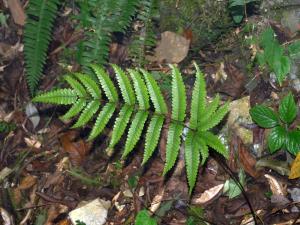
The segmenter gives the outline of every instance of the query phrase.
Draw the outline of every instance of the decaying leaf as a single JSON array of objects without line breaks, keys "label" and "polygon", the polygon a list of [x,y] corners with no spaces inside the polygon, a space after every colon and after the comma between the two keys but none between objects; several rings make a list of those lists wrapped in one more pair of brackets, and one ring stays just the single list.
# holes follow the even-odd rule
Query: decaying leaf
[{"label": "decaying leaf", "polygon": [[11,215],[3,208],[0,208],[0,214],[2,219],[0,221],[3,220],[4,224],[3,222],[3,225],[13,225],[14,223],[13,224],[13,219]]},{"label": "decaying leaf", "polygon": [[158,44],[157,48],[155,49],[155,53],[154,57],[148,56],[146,58],[150,61],[154,61],[172,63],[178,63],[182,61],[187,55],[189,50],[190,40],[189,40],[184,37],[172,32],[168,31],[167,31],[161,34],[161,40]]},{"label": "decaying leaf", "polygon": [[21,190],[26,190],[30,188],[34,185],[36,184],[37,178],[38,177],[34,176],[29,175],[25,177],[24,177],[21,182],[18,188]]},{"label": "decaying leaf", "polygon": [[289,174],[289,179],[295,179],[300,177],[300,152],[299,152],[296,157],[292,164],[291,169],[290,176]]},{"label": "decaying leaf", "polygon": [[193,203],[191,204],[204,204],[208,202],[218,195],[220,193],[224,186],[224,184],[220,184],[218,185],[213,187],[207,190],[200,195],[200,197],[193,198],[191,202]]},{"label": "decaying leaf", "polygon": [[70,160],[73,165],[77,166],[81,165],[85,158],[89,152],[90,148],[90,145],[83,140],[82,139],[76,140],[78,141],[75,140],[77,136],[78,136],[76,131],[70,131],[66,133],[60,138],[60,139],[63,149],[63,150],[69,154]]},{"label": "decaying leaf", "polygon": [[282,195],[284,196],[286,192],[284,189],[283,184],[280,182],[274,177],[268,174],[265,174],[265,176],[267,179],[269,183],[270,187],[271,190],[274,195]]}]

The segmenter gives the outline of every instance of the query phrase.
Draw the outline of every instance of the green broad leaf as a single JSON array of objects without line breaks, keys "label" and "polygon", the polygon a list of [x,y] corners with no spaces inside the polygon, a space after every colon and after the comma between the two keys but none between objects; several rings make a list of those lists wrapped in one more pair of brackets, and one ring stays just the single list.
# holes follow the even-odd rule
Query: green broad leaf
[{"label": "green broad leaf", "polygon": [[300,40],[298,40],[294,42],[289,45],[288,48],[289,56],[294,59],[299,59],[300,57]]},{"label": "green broad leaf", "polygon": [[87,96],[86,90],[85,90],[84,86],[71,76],[69,75],[65,76],[64,78],[67,82],[76,92],[79,97],[83,97]]},{"label": "green broad leaf", "polygon": [[290,71],[291,63],[290,59],[286,56],[281,56],[279,60],[274,61],[272,68],[274,72],[275,73],[279,83],[281,85],[286,76],[289,72]]},{"label": "green broad leaf", "polygon": [[294,98],[292,94],[290,93],[285,97],[284,97],[280,103],[279,108],[279,115],[283,122],[290,124],[291,123],[294,121],[297,115],[297,106],[294,100]]},{"label": "green broad leaf", "polygon": [[154,115],[151,119],[150,123],[147,130],[145,144],[144,155],[142,164],[144,165],[150,158],[152,155],[154,151],[157,146],[159,139],[160,135],[164,120],[164,116],[162,115]]},{"label": "green broad leaf", "polygon": [[147,210],[144,209],[144,210],[139,211],[136,217],[135,221],[135,225],[157,225],[157,223],[155,219],[150,217],[150,215],[149,215]]},{"label": "green broad leaf", "polygon": [[200,163],[200,158],[199,147],[196,133],[190,130],[189,130],[186,137],[185,144],[185,162],[187,175],[189,187],[189,194],[191,195],[193,189],[195,185],[197,178],[199,165]]},{"label": "green broad leaf", "polygon": [[201,72],[197,64],[195,62],[194,65],[196,69],[196,78],[192,94],[191,108],[190,112],[191,116],[190,123],[190,128],[195,129],[198,127],[198,121],[201,119],[197,118],[201,115],[205,115],[204,114],[206,103],[206,85],[203,74]]},{"label": "green broad leaf", "polygon": [[123,152],[122,158],[125,158],[133,149],[140,138],[145,123],[148,117],[149,112],[147,111],[138,111],[133,119],[129,129],[128,135],[126,140],[124,154]]},{"label": "green broad leaf", "polygon": [[282,127],[281,126],[277,126],[275,127],[274,127],[268,137],[268,145],[271,153],[273,153],[280,149],[283,145],[286,139],[287,134],[286,130]]},{"label": "green broad leaf", "polygon": [[136,95],[139,105],[139,109],[142,110],[147,110],[150,106],[149,101],[149,97],[146,85],[141,77],[140,73],[139,72],[134,70],[128,69],[128,71],[133,81],[135,91]]},{"label": "green broad leaf", "polygon": [[98,136],[102,131],[112,116],[116,108],[116,104],[114,103],[107,103],[103,108],[99,114],[94,125],[90,134],[88,140],[91,140]]},{"label": "green broad leaf", "polygon": [[84,108],[86,105],[86,101],[83,99],[78,99],[67,112],[67,113],[60,118],[63,120],[67,120],[75,116],[81,112]]},{"label": "green broad leaf", "polygon": [[172,116],[171,114],[172,119],[178,121],[182,122],[185,118],[186,104],[186,93],[184,84],[182,78],[181,74],[178,68],[173,65],[169,65],[172,69]]},{"label": "green broad leaf", "polygon": [[210,147],[226,158],[229,158],[228,151],[224,145],[217,136],[211,133],[211,132],[206,131],[204,132],[198,132],[199,137],[205,138],[205,143]]},{"label": "green broad leaf", "polygon": [[105,71],[104,69],[98,66],[93,64],[91,66],[99,81],[105,93],[105,94],[110,102],[118,102],[118,95],[117,90],[109,76]]},{"label": "green broad leaf", "polygon": [[264,31],[261,35],[260,38],[260,45],[264,48],[265,48],[269,45],[271,44],[269,43],[273,43],[275,39],[275,35],[273,30],[271,29],[273,28],[269,28],[265,30]]},{"label": "green broad leaf", "polygon": [[222,106],[213,114],[205,121],[203,121],[198,128],[201,131],[206,131],[214,127],[219,124],[227,113],[228,113],[229,109],[229,101]]},{"label": "green broad leaf", "polygon": [[127,103],[129,105],[134,105],[136,100],[135,97],[134,90],[127,76],[123,70],[119,67],[116,65],[112,64],[113,69],[114,69],[119,87],[121,91],[122,96],[126,104]]},{"label": "green broad leaf", "polygon": [[294,130],[296,131],[292,131],[288,132],[286,142],[286,147],[289,152],[294,155],[297,155],[300,151],[300,131],[298,130]]},{"label": "green broad leaf", "polygon": [[256,58],[255,58],[257,61],[260,67],[261,67],[265,66],[266,62],[265,55],[262,53],[257,53],[256,56]]},{"label": "green broad leaf", "polygon": [[234,22],[238,24],[241,23],[244,17],[244,13],[243,10],[239,10],[235,12],[238,14],[234,15],[233,14],[233,18]]},{"label": "green broad leaf", "polygon": [[72,89],[59,89],[57,90],[56,90],[44,93],[37,96],[32,99],[32,102],[38,102],[54,104],[63,105],[70,105],[77,101],[77,92]]},{"label": "green broad leaf", "polygon": [[113,148],[118,142],[122,136],[126,128],[132,114],[134,109],[132,108],[134,107],[126,104],[121,108],[118,118],[115,121],[114,127],[112,132],[112,136],[110,141],[109,148]]},{"label": "green broad leaf", "polygon": [[89,76],[84,74],[78,73],[75,74],[75,75],[82,83],[87,89],[88,91],[94,99],[101,99],[101,90],[99,88],[97,83]]},{"label": "green broad leaf", "polygon": [[166,160],[164,168],[163,175],[165,175],[174,165],[178,156],[181,140],[180,136],[181,136],[184,126],[181,124],[177,122],[172,122],[170,125],[168,132],[167,138],[166,153]]},{"label": "green broad leaf", "polygon": [[163,114],[167,114],[168,110],[163,96],[159,87],[157,83],[154,79],[150,73],[144,70],[141,70],[143,74],[144,78],[146,82],[147,88],[149,92],[150,97],[155,109],[155,113],[165,115]]},{"label": "green broad leaf", "polygon": [[268,107],[262,105],[258,105],[250,109],[250,114],[254,122],[258,124],[260,127],[267,128],[271,128],[276,126],[279,125],[278,117],[274,111]]},{"label": "green broad leaf", "polygon": [[72,126],[72,128],[76,128],[81,127],[87,124],[92,118],[95,113],[96,113],[100,106],[100,104],[99,100],[94,100],[87,104],[87,105],[83,111],[82,112],[79,118],[76,123]]},{"label": "green broad leaf", "polygon": [[197,141],[199,145],[199,150],[201,158],[201,165],[205,165],[204,164],[208,158],[209,154],[209,150],[207,145],[205,141],[205,137],[204,137],[197,135]]}]

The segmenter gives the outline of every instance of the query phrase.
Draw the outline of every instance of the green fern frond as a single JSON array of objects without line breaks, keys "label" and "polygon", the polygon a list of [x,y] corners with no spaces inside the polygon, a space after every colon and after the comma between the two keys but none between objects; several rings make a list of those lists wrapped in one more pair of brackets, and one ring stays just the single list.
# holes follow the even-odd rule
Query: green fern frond
[{"label": "green fern frond", "polygon": [[126,104],[127,103],[129,105],[134,105],[135,103],[135,95],[133,90],[134,90],[128,78],[125,74],[125,73],[121,68],[116,65],[112,65],[113,68],[116,74],[117,81],[121,91],[122,96]]},{"label": "green fern frond", "polygon": [[189,187],[189,193],[190,195],[195,185],[198,173],[198,170],[200,162],[200,155],[196,132],[189,130],[186,137],[185,144],[185,159],[186,169]]},{"label": "green fern frond", "polygon": [[141,77],[140,73],[138,71],[132,70],[129,69],[128,71],[133,81],[134,88],[139,105],[139,107],[141,110],[145,110],[149,109],[149,97],[146,85],[145,84]]},{"label": "green fern frond", "polygon": [[202,73],[196,63],[194,63],[194,65],[196,69],[196,79],[194,85],[192,96],[191,106],[190,117],[190,128],[195,130],[198,126],[198,122],[202,116],[203,116],[207,115],[204,113],[206,105],[206,86],[203,74]]},{"label": "green fern frond", "polygon": [[124,154],[123,152],[122,158],[126,157],[133,149],[140,138],[143,129],[149,113],[146,111],[138,111],[133,120],[129,129],[127,138],[126,140]]},{"label": "green fern frond", "polygon": [[155,111],[157,114],[161,114],[163,115],[167,114],[167,106],[164,99],[160,89],[158,85],[150,73],[144,70],[141,70],[145,79],[148,90],[150,97],[155,109]]},{"label": "green fern frond", "polygon": [[208,103],[206,108],[205,109],[203,114],[200,114],[199,121],[198,119],[199,124],[197,125],[200,125],[204,123],[214,114],[218,107],[220,102],[220,97],[218,93],[215,98],[209,103]]},{"label": "green fern frond", "polygon": [[144,164],[149,160],[152,155],[154,151],[157,146],[159,139],[160,135],[164,120],[164,116],[162,115],[154,115],[151,120],[147,130],[145,143],[145,147],[143,160],[142,164]]},{"label": "green fern frond", "polygon": [[59,90],[55,90],[41,94],[37,96],[32,99],[33,102],[38,102],[54,104],[63,105],[70,105],[75,103],[77,99],[77,92],[72,89],[57,89]]},{"label": "green fern frond", "polygon": [[107,124],[110,119],[112,116],[116,108],[116,104],[112,103],[107,103],[103,108],[101,112],[99,114],[96,120],[95,125],[94,125],[92,130],[89,136],[88,140],[91,140],[98,136],[102,131]]},{"label": "green fern frond", "polygon": [[112,81],[106,72],[100,67],[96,65],[91,65],[91,66],[95,73],[105,93],[105,94],[110,102],[118,102],[118,95],[117,90]]},{"label": "green fern frond", "polygon": [[67,120],[79,114],[83,109],[86,105],[86,101],[83,99],[78,99],[67,112],[67,113],[60,118],[63,120]]},{"label": "green fern frond", "polygon": [[83,97],[87,96],[87,93],[85,89],[82,85],[81,83],[80,83],[75,79],[69,75],[67,76],[64,77],[64,78],[67,82],[76,92],[79,97]]},{"label": "green fern frond", "polygon": [[205,121],[204,120],[203,124],[200,124],[199,129],[201,131],[205,131],[210,129],[214,127],[221,122],[221,121],[228,112],[229,110],[229,101],[222,106],[213,114]]},{"label": "green fern frond", "polygon": [[86,88],[89,93],[90,93],[93,98],[93,99],[97,99],[100,100],[101,98],[101,91],[98,86],[96,82],[89,76],[84,74],[76,73],[75,75],[82,83]]},{"label": "green fern frond", "polygon": [[206,132],[199,132],[199,134],[200,138],[204,139],[206,144],[210,147],[217,151],[218,153],[222,155],[226,158],[228,158],[229,157],[228,152],[225,146],[224,145],[217,136],[208,131],[204,131]]},{"label": "green fern frond", "polygon": [[163,172],[163,176],[164,175],[173,167],[178,156],[181,141],[180,137],[184,128],[183,125],[177,122],[173,122],[172,124],[171,122],[168,132],[166,150],[166,160]]},{"label": "green fern frond", "polygon": [[[123,97],[123,101],[119,102],[118,93],[112,81],[107,73],[101,68],[94,65],[92,67],[99,81],[99,84],[87,75],[77,73],[74,77],[70,75],[65,78],[71,88],[56,90],[37,96],[33,100],[37,102],[41,102],[57,104],[67,104],[72,105],[68,112],[61,118],[65,119],[69,119],[79,114],[77,122],[72,127],[81,127],[85,125],[90,121],[100,108],[101,96],[101,91],[99,86],[101,86],[107,97],[108,101],[98,114],[88,139],[91,140],[98,136],[102,132],[117,108],[121,107],[119,114],[115,120],[110,142],[108,148],[108,154],[112,153],[114,146],[118,143],[125,132],[132,115],[135,114],[130,124],[127,134],[124,151],[122,157],[126,157],[134,148],[137,143],[141,138],[145,123],[150,116],[150,122],[146,134],[144,155],[142,164],[144,164],[149,160],[158,144],[160,136],[168,111],[164,98],[158,85],[150,73],[142,70],[143,78],[137,70],[128,70],[129,76],[117,66],[113,65],[116,75],[117,81]],[[221,142],[218,137],[208,131],[218,124],[229,110],[229,102],[219,107],[220,98],[218,96],[209,104],[204,103],[206,96],[204,78],[197,66],[196,68],[197,72],[195,84],[193,89],[191,109],[190,127],[185,127],[188,129],[185,141],[185,159],[190,195],[195,185],[200,161],[203,165],[209,156],[209,147],[228,158],[228,153],[225,146]],[[171,170],[175,163],[178,156],[181,142],[181,136],[185,125],[186,97],[185,88],[182,77],[177,67],[171,66],[172,70],[172,116],[168,119],[169,123],[166,148],[166,160],[163,172],[164,175]],[[153,104],[154,111],[150,112],[149,96]]]},{"label": "green fern frond", "polygon": [[100,104],[99,100],[94,100],[87,104],[87,105],[83,111],[82,112],[79,118],[76,123],[72,126],[72,128],[76,128],[81,127],[87,124],[92,118],[95,113],[96,113],[100,106]]},{"label": "green fern frond", "polygon": [[30,0],[26,11],[27,17],[25,26],[24,31],[24,53],[25,57],[26,77],[29,88],[32,95],[34,94],[38,86],[39,81],[42,74],[44,65],[47,57],[47,52],[50,40],[51,40],[51,33],[54,22],[58,8],[59,0]]},{"label": "green fern frond", "polygon": [[201,163],[203,166],[206,161],[209,155],[209,150],[207,145],[205,141],[205,137],[201,137],[200,139],[199,135],[197,140],[199,145],[199,149],[201,157]]},{"label": "green fern frond", "polygon": [[109,148],[112,149],[119,141],[125,131],[126,128],[132,114],[134,109],[133,110],[133,106],[132,106],[125,104],[120,111],[119,114],[118,118],[115,121],[114,127],[112,132],[112,136],[110,141]]},{"label": "green fern frond", "polygon": [[177,67],[170,65],[170,66],[172,69],[172,119],[178,121],[183,122],[185,118],[186,104],[186,96],[185,87],[182,78],[181,74]]}]

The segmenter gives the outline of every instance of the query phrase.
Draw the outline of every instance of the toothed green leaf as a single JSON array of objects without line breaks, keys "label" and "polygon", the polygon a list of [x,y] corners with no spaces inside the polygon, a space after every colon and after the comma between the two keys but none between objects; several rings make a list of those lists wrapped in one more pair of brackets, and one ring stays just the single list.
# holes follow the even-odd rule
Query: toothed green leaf
[{"label": "toothed green leaf", "polygon": [[160,135],[164,120],[164,116],[162,115],[153,115],[153,116],[148,127],[146,135],[145,146],[144,155],[142,164],[145,164],[149,159],[152,155],[154,151],[157,146],[159,139]]},{"label": "toothed green leaf", "polygon": [[122,156],[123,158],[127,156],[133,149],[140,138],[140,137],[149,113],[146,111],[138,111],[135,116],[130,126],[128,134],[125,145],[125,149],[124,152]]},{"label": "toothed green leaf", "polygon": [[223,143],[222,143],[218,137],[210,132],[206,131],[207,132],[199,132],[199,136],[203,138],[208,146],[212,148],[218,152],[218,153],[222,155],[226,158],[228,158],[228,152],[226,148]]},{"label": "toothed green leaf", "polygon": [[112,116],[116,108],[116,105],[113,103],[107,103],[103,108],[99,114],[94,125],[89,137],[88,140],[91,140],[98,136],[102,131],[107,124],[110,119]]},{"label": "toothed green leaf", "polygon": [[207,145],[205,141],[205,137],[202,137],[202,138],[198,136],[198,139],[197,139],[199,146],[199,150],[201,157],[201,163],[203,166],[206,161],[209,155],[209,150]]},{"label": "toothed green leaf", "polygon": [[189,187],[189,193],[190,195],[195,185],[197,179],[198,171],[200,160],[199,146],[196,133],[190,130],[189,130],[186,137],[185,144],[185,162],[187,175]]},{"label": "toothed green leaf", "polygon": [[109,148],[113,148],[118,142],[122,136],[126,128],[130,118],[133,111],[133,106],[132,106],[125,104],[120,111],[118,117],[115,121],[114,127],[112,133],[111,142],[110,140]]},{"label": "toothed green leaf", "polygon": [[166,160],[164,168],[163,175],[165,175],[174,165],[176,161],[179,151],[181,140],[180,136],[181,136],[183,129],[184,128],[182,124],[175,122],[174,122],[170,124],[170,125],[167,138],[166,153]]},{"label": "toothed green leaf", "polygon": [[227,102],[222,106],[213,114],[207,120],[202,123],[204,124],[200,124],[199,130],[201,131],[205,131],[210,129],[212,128],[221,122],[221,121],[228,112],[229,110],[229,103]]},{"label": "toothed green leaf", "polygon": [[66,120],[71,118],[79,114],[83,109],[86,105],[86,101],[83,99],[78,99],[67,112],[66,114],[61,117],[62,120]]},{"label": "toothed green leaf", "polygon": [[218,107],[220,102],[220,96],[217,94],[215,98],[209,103],[207,105],[205,109],[204,110],[203,114],[200,114],[199,118],[200,120],[199,119],[199,124],[197,125],[200,125],[207,121],[212,115],[213,114],[214,114]]},{"label": "toothed green leaf", "polygon": [[69,75],[65,76],[64,78],[67,82],[76,92],[79,97],[85,97],[87,94],[85,89],[84,86],[75,79]]},{"label": "toothed green leaf", "polygon": [[75,75],[82,83],[86,88],[88,92],[89,92],[94,99],[101,99],[101,90],[99,88],[97,83],[89,76],[84,74],[76,73]]},{"label": "toothed green leaf", "polygon": [[186,103],[186,96],[185,87],[182,78],[181,74],[177,67],[170,65],[170,66],[172,69],[172,116],[171,114],[172,119],[178,121],[182,122],[183,121],[185,117]]},{"label": "toothed green leaf", "polygon": [[102,68],[96,65],[91,65],[91,66],[97,77],[100,82],[101,86],[103,89],[105,93],[105,94],[110,102],[118,102],[118,95],[117,90],[109,76]]},{"label": "toothed green leaf", "polygon": [[90,121],[93,116],[97,111],[98,110],[100,105],[99,100],[94,100],[87,104],[87,105],[83,111],[82,112],[78,120],[72,127],[72,128],[76,128],[81,127],[85,125]]},{"label": "toothed green leaf", "polygon": [[194,85],[192,96],[191,108],[190,115],[191,116],[190,121],[190,128],[195,129],[198,127],[198,122],[200,119],[199,117],[204,114],[206,103],[206,86],[203,74],[202,73],[196,63],[194,63],[194,65],[196,69],[196,79]]},{"label": "toothed green leaf", "polygon": [[160,89],[156,82],[150,73],[144,70],[141,70],[145,79],[148,90],[150,97],[155,109],[155,112],[158,114],[167,114],[168,110],[167,111],[167,106],[164,99]]},{"label": "toothed green leaf", "polygon": [[37,96],[33,98],[32,102],[38,102],[54,104],[65,105],[70,105],[75,103],[77,99],[77,94],[74,90],[70,89],[57,89],[59,90],[55,90],[44,93]]},{"label": "toothed green leaf", "polygon": [[133,90],[134,90],[128,78],[125,73],[121,68],[116,65],[112,65],[113,68],[116,74],[117,81],[121,91],[122,96],[126,104],[127,103],[129,105],[134,105],[135,103],[135,95]]},{"label": "toothed green leaf", "polygon": [[149,97],[146,85],[145,84],[141,77],[140,73],[139,72],[134,70],[128,69],[128,71],[133,81],[135,91],[139,106],[140,109],[143,110],[147,110],[149,107]]}]

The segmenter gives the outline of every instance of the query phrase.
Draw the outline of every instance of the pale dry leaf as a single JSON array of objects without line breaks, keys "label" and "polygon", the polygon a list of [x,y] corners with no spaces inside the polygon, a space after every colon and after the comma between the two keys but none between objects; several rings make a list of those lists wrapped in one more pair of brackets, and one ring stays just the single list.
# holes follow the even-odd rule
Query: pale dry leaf
[{"label": "pale dry leaf", "polygon": [[155,53],[154,57],[151,57],[147,56],[146,58],[150,61],[164,62],[171,63],[178,63],[182,61],[187,55],[189,50],[190,42],[190,40],[186,39],[186,38],[175,33],[168,31],[166,31],[161,34],[161,39],[158,44],[156,50],[155,48]]},{"label": "pale dry leaf", "polygon": [[158,192],[157,196],[156,194],[151,203],[151,205],[149,209],[151,214],[155,213],[158,208],[160,207],[165,191],[165,186],[162,186]]},{"label": "pale dry leaf", "polygon": [[29,176],[24,177],[21,182],[18,188],[21,190],[26,190],[30,188],[34,185],[35,185],[37,181],[37,177],[35,176],[27,175]]},{"label": "pale dry leaf", "polygon": [[38,125],[40,121],[40,117],[38,111],[36,107],[33,103],[29,102],[26,106],[25,111],[27,118],[30,120],[33,125],[33,129],[35,129]]},{"label": "pale dry leaf", "polygon": [[271,190],[274,195],[282,195],[284,196],[286,192],[286,191],[283,186],[283,184],[274,177],[268,174],[263,175],[265,176],[269,183],[270,187]]},{"label": "pale dry leaf", "polygon": [[41,146],[41,142],[37,140],[37,138],[33,136],[31,138],[25,137],[24,140],[28,147],[31,147],[39,149]]},{"label": "pale dry leaf", "polygon": [[220,194],[224,186],[224,184],[219,184],[209,189],[204,192],[198,197],[193,198],[191,202],[193,203],[191,204],[204,204],[210,201],[217,196],[218,196],[219,192]]},{"label": "pale dry leaf", "polygon": [[13,217],[3,208],[0,208],[0,214],[2,219],[4,223],[3,225],[14,225],[13,221]]}]

